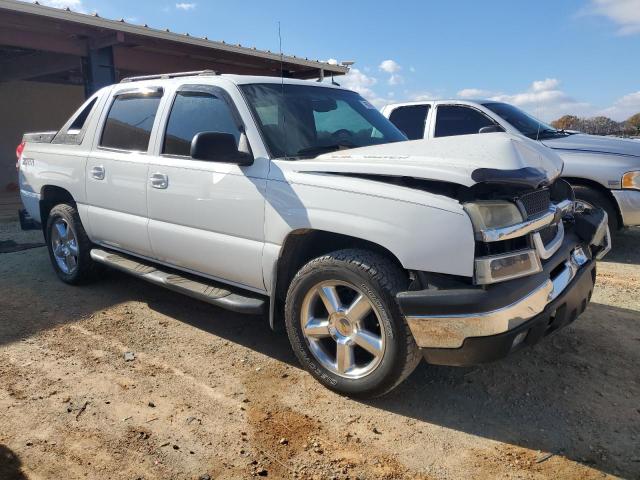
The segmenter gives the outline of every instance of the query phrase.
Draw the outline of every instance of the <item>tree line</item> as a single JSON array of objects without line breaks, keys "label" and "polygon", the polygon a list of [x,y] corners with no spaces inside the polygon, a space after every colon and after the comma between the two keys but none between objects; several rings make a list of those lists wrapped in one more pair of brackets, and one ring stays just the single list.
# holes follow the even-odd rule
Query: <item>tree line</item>
[{"label": "tree line", "polygon": [[636,113],[624,121],[620,122],[615,121],[605,116],[600,116],[585,118],[578,117],[573,115],[565,115],[551,122],[551,124],[554,128],[564,130],[574,130],[589,134],[600,135],[635,136],[640,135],[640,113]]}]

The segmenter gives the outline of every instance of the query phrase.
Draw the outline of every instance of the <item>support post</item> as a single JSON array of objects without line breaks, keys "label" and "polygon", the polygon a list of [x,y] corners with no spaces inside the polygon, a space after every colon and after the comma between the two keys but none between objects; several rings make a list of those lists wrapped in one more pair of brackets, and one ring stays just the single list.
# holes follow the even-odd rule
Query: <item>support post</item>
[{"label": "support post", "polygon": [[85,94],[87,98],[101,88],[112,84],[116,82],[116,74],[113,54],[113,50],[111,46],[107,46],[99,49],[90,49],[84,65],[83,72],[85,87]]}]

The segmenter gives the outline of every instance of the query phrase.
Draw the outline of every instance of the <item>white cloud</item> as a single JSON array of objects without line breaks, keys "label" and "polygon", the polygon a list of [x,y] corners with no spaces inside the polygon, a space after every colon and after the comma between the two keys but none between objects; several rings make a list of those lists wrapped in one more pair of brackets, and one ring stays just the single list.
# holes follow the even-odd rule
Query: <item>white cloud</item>
[{"label": "white cloud", "polygon": [[391,85],[398,85],[403,83],[404,82],[404,78],[400,75],[396,74],[392,74],[389,78],[388,80],[388,84]]},{"label": "white cloud", "polygon": [[391,59],[389,59],[381,62],[378,68],[382,71],[387,73],[390,75],[388,79],[388,84],[392,86],[401,84],[404,82],[404,78],[398,73],[402,68],[398,63]]},{"label": "white cloud", "polygon": [[401,70],[401,66],[396,62],[393,60],[389,59],[381,62],[379,66],[379,69],[390,74],[393,74]]},{"label": "white cloud", "polygon": [[556,90],[560,83],[558,79],[552,78],[547,78],[547,79],[535,81],[532,83],[531,90],[534,92],[540,92]]},{"label": "white cloud", "polygon": [[339,83],[344,87],[357,92],[366,97],[374,96],[375,94],[371,88],[377,84],[377,79],[371,76],[367,75],[357,68],[351,68],[348,73],[339,79]]},{"label": "white cloud", "polygon": [[618,33],[622,35],[630,35],[640,33],[640,0],[591,0],[591,4],[588,10],[589,13],[606,17],[618,25]]},{"label": "white cloud", "polygon": [[83,13],[87,12],[83,4],[82,5],[82,0],[40,0],[40,4],[47,6],[64,9],[68,8],[73,11]]},{"label": "white cloud", "polygon": [[186,11],[192,10],[195,9],[196,5],[196,3],[176,3],[176,8],[179,9]]},{"label": "white cloud", "polygon": [[440,98],[440,96],[429,92],[418,92],[409,95],[409,100],[412,101],[427,101],[434,100]]},{"label": "white cloud", "polygon": [[331,65],[337,65],[338,63],[338,61],[337,60],[333,58],[330,58],[325,62]]},{"label": "white cloud", "polygon": [[635,114],[640,112],[640,90],[623,96],[615,101],[613,105],[605,109],[601,110],[598,114],[608,116],[614,120],[621,121],[626,119]]},{"label": "white cloud", "polygon": [[564,114],[587,115],[593,111],[592,105],[578,101],[559,88],[560,80],[553,78],[534,81],[526,91],[517,93],[504,93],[472,88],[462,89],[457,95],[462,98],[485,97],[494,100],[512,104],[522,108],[545,121],[553,120]]},{"label": "white cloud", "polygon": [[472,88],[460,90],[457,94],[459,98],[486,98],[515,105],[543,120],[550,121],[558,118],[563,115],[573,115],[589,117],[599,115],[603,115],[617,121],[625,120],[634,114],[640,112],[640,91],[630,93],[619,98],[608,108],[598,108],[588,103],[575,99],[560,88],[560,80],[553,78],[534,81],[526,91],[518,93],[508,93]]},{"label": "white cloud", "polygon": [[457,94],[457,97],[465,99],[473,99],[488,98],[498,94],[498,92],[487,90],[475,88],[468,88],[460,90]]},{"label": "white cloud", "polygon": [[365,73],[357,68],[351,68],[346,75],[336,79],[340,84],[341,86],[354,91],[360,94],[372,104],[378,108],[393,102],[392,95],[388,95],[385,97],[381,96],[372,88],[378,84],[378,80],[374,77]]}]

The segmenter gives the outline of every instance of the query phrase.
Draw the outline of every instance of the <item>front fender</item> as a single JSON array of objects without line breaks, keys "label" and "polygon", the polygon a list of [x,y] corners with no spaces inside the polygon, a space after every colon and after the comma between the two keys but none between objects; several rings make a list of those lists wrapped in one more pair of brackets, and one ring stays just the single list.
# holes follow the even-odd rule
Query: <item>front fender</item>
[{"label": "front fender", "polygon": [[627,172],[634,170],[640,170],[640,157],[592,152],[568,151],[557,151],[560,155],[564,162],[563,176],[566,177],[590,180],[599,184],[608,189],[620,189],[622,176]]},{"label": "front fender", "polygon": [[422,202],[394,199],[382,194],[381,190],[407,190],[406,187],[390,186],[364,180],[356,180],[367,183],[369,193],[347,191],[320,185],[296,184],[280,181],[269,181],[265,220],[265,237],[267,243],[281,246],[290,232],[299,229],[315,229],[360,238],[384,247],[396,256],[404,268],[408,269],[472,277],[475,245],[471,221],[456,201],[439,197],[433,203],[450,202],[450,210],[426,204],[433,195],[425,192],[411,191],[411,195],[421,197]]}]

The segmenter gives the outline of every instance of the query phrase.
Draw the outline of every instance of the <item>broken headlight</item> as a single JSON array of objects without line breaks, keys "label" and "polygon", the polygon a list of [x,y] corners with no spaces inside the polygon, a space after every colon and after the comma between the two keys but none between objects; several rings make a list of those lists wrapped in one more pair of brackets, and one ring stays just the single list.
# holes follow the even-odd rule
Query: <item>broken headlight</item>
[{"label": "broken headlight", "polygon": [[523,217],[519,209],[514,203],[503,201],[481,201],[465,203],[464,208],[470,218],[476,232],[489,229],[505,227],[523,222]]}]

